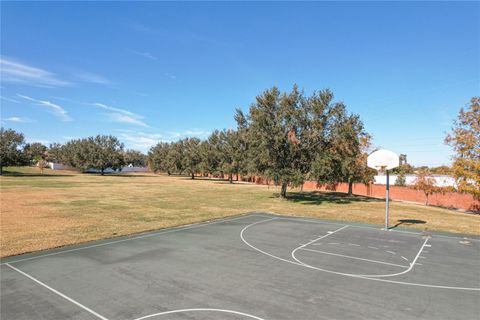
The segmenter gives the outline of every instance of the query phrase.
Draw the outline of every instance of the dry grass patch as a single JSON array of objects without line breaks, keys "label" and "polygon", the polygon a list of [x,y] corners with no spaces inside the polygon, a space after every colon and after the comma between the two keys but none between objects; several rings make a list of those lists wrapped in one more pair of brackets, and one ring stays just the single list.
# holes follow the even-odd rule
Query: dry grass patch
[{"label": "dry grass patch", "polygon": [[[382,225],[384,217],[384,202],[363,197],[347,197],[342,194],[292,191],[288,200],[278,198],[276,188],[249,184],[230,184],[223,181],[161,176],[150,174],[122,174],[101,176],[68,172],[68,175],[52,175],[8,176],[0,177],[1,193],[0,221],[1,243],[1,257],[82,242],[220,218],[252,211],[264,211],[292,215],[316,217],[334,220],[351,221]],[[400,226],[408,226],[413,228],[474,234],[479,235],[480,216],[460,213],[444,209],[405,203],[393,202],[391,206],[391,224],[395,225],[402,220],[417,220],[426,222],[422,224],[401,223]],[[23,174],[29,174],[28,170],[23,169]]]}]

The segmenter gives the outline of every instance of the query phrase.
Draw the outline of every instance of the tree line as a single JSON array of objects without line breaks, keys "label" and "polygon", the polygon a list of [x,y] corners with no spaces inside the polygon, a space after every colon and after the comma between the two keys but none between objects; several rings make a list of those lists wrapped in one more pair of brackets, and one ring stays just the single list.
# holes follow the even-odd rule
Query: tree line
[{"label": "tree line", "polygon": [[[281,187],[280,195],[286,198],[287,186],[301,186],[307,180],[312,180],[324,185],[334,185],[348,182],[350,194],[354,182],[370,183],[376,172],[366,167],[366,159],[371,149],[371,136],[366,132],[359,115],[348,112],[343,102],[334,101],[333,92],[327,89],[316,92],[308,96],[295,85],[290,92],[282,92],[275,86],[258,95],[246,113],[237,108],[234,115],[236,129],[215,130],[204,140],[191,137],[172,142],[160,142],[151,148],[147,156],[136,150],[125,150],[124,145],[115,136],[105,135],[72,140],[64,144],[54,143],[47,147],[39,143],[25,143],[24,135],[9,129],[0,128],[0,174],[4,166],[38,164],[48,161],[57,162],[82,170],[93,168],[103,173],[107,168],[118,169],[127,164],[148,165],[152,171],[170,174],[189,174],[193,180],[198,173],[223,177],[227,175],[230,182],[242,176],[260,176],[268,179]],[[451,173],[457,181],[458,191],[472,193],[475,197],[480,198],[480,98],[474,97],[468,107],[462,108],[445,142],[453,147],[455,154],[452,168],[438,167],[438,173]],[[414,172],[421,172],[423,176],[430,176],[428,168],[415,168],[406,163],[406,155],[401,154],[401,167],[394,170],[398,175]]]},{"label": "tree line", "polygon": [[322,184],[335,184],[343,182],[349,183],[349,194],[354,182],[370,182],[376,171],[366,168],[366,159],[370,145],[370,135],[365,132],[363,124],[358,115],[349,113],[342,102],[335,102],[333,94],[330,90],[321,90],[308,96],[296,86],[289,92],[281,92],[276,86],[258,95],[246,114],[238,108],[234,116],[236,123],[236,129],[215,130],[207,139],[187,138],[171,143],[162,142],[153,147],[148,154],[148,163],[152,170],[169,173],[187,173],[194,179],[196,173],[227,175],[230,182],[240,175],[258,175],[266,178],[281,186],[280,197],[286,197],[287,186],[301,186],[305,180],[315,180]]},{"label": "tree line", "polygon": [[107,168],[115,169],[119,169],[128,164],[144,166],[147,160],[145,155],[138,151],[134,150],[124,150],[124,145],[116,137],[108,135],[99,135],[82,139],[78,139],[72,140],[64,144],[54,143],[47,147],[39,142],[31,143],[26,143],[23,134],[10,129],[0,128],[0,174],[3,174],[3,167],[8,166],[14,166],[37,165],[43,170],[49,162],[61,163],[80,170],[95,169],[99,169],[102,175]]}]

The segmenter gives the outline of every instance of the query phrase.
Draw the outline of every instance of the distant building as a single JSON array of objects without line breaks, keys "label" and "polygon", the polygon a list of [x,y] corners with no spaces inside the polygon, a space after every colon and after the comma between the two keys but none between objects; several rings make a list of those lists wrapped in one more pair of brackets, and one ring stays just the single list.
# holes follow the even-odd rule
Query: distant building
[{"label": "distant building", "polygon": [[76,169],[70,166],[59,163],[52,162],[48,162],[48,167],[53,170],[73,170]]}]

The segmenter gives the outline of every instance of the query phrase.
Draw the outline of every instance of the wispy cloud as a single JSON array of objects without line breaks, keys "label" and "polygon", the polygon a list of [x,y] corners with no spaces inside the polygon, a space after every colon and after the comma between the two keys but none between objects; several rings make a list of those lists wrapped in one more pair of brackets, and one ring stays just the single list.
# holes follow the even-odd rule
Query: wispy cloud
[{"label": "wispy cloud", "polygon": [[130,124],[137,125],[145,127],[150,127],[142,120],[144,117],[127,110],[119,108],[113,107],[100,103],[94,103],[92,104],[98,108],[110,111],[110,112],[105,114],[110,118],[111,121]]},{"label": "wispy cloud", "polygon": [[18,104],[20,103],[20,101],[13,99],[1,96],[0,95],[0,99],[6,101]]},{"label": "wispy cloud", "polygon": [[81,71],[79,71],[74,73],[74,77],[79,80],[85,82],[96,84],[106,85],[110,85],[114,84],[112,81],[101,75],[89,72]]},{"label": "wispy cloud", "polygon": [[129,52],[138,55],[151,60],[158,60],[158,58],[152,54],[148,52],[140,52],[135,50],[129,49],[126,50]]},{"label": "wispy cloud", "polygon": [[65,121],[72,121],[73,119],[69,116],[67,111],[64,108],[57,104],[55,104],[49,101],[44,100],[40,100],[27,96],[19,94],[16,95],[34,103],[38,105],[46,107],[49,112],[59,118],[60,120]]},{"label": "wispy cloud", "polygon": [[163,135],[155,133],[148,133],[136,131],[128,130],[120,130],[119,138],[126,143],[127,147],[143,151],[146,151],[159,142],[163,140]]},{"label": "wispy cloud", "polygon": [[175,132],[171,131],[167,133],[169,138],[172,138],[168,140],[174,140],[189,137],[194,137],[203,138],[209,135],[210,133],[211,132],[204,130],[195,128],[193,129],[187,130],[179,132]]},{"label": "wispy cloud", "polygon": [[53,73],[43,69],[29,65],[7,57],[0,57],[0,70],[2,81],[16,83],[20,83],[33,86],[52,87],[62,87],[72,85],[71,82],[61,79]]},{"label": "wispy cloud", "polygon": [[180,139],[188,137],[192,137],[205,138],[210,132],[204,130],[198,129],[193,129],[180,132],[152,133],[148,133],[140,131],[128,130],[117,130],[120,132],[118,136],[122,141],[126,143],[127,147],[143,151],[144,152],[148,151],[150,148],[160,142],[171,142],[176,141]]},{"label": "wispy cloud", "polygon": [[1,121],[11,122],[20,123],[29,123],[34,121],[28,118],[23,117],[19,117],[13,116],[14,117],[2,118],[1,117]]}]

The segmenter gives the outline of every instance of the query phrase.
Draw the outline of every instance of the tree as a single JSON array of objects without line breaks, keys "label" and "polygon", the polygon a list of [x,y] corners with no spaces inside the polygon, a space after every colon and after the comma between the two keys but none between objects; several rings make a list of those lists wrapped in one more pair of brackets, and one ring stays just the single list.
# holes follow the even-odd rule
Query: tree
[{"label": "tree", "polygon": [[452,175],[452,168],[448,166],[444,165],[441,166],[430,168],[430,170],[432,173],[433,174],[450,175]]},{"label": "tree", "polygon": [[286,197],[287,185],[296,186],[302,185],[307,177],[316,179],[320,183],[332,183],[362,181],[372,174],[366,167],[364,160],[366,156],[362,150],[362,135],[368,142],[368,136],[363,130],[363,125],[358,116],[348,114],[343,103],[333,102],[333,93],[329,90],[322,90],[307,98],[295,85],[290,93],[282,93],[275,87],[264,92],[256,98],[256,103],[251,106],[247,117],[237,114],[240,119],[244,118],[246,122],[246,144],[249,156],[249,163],[254,172],[274,180],[275,183],[281,185],[280,197]]},{"label": "tree", "polygon": [[86,170],[91,168],[100,170],[102,175],[103,175],[106,168],[119,169],[124,165],[123,145],[115,136],[97,135],[96,137],[92,137],[76,140],[71,140],[61,147],[61,153],[62,161],[71,166],[82,170]]},{"label": "tree", "polygon": [[180,141],[182,144],[184,152],[183,155],[183,160],[184,166],[187,172],[191,175],[191,179],[194,179],[195,174],[199,172],[200,166],[202,160],[200,150],[200,139],[196,138],[187,138]]},{"label": "tree", "polygon": [[453,147],[455,154],[452,167],[453,175],[457,183],[457,187],[459,191],[473,194],[475,198],[480,199],[480,97],[473,97],[469,106],[465,109],[461,107],[458,117],[454,122],[452,132],[447,135],[444,142]]},{"label": "tree", "polygon": [[215,129],[205,141],[202,141],[199,147],[200,150],[201,162],[199,166],[202,172],[212,174],[222,170],[220,165],[221,161],[220,140],[220,131],[216,130]]},{"label": "tree", "polygon": [[406,178],[405,171],[404,173],[403,171],[398,174],[394,185],[397,186],[406,186]]},{"label": "tree", "polygon": [[233,130],[222,130],[219,135],[220,166],[222,169],[222,171],[227,173],[229,178],[228,178],[230,183],[233,183],[233,175],[238,173],[240,170],[240,164],[242,160],[241,154],[240,137],[238,132]]},{"label": "tree", "polygon": [[4,174],[3,173],[3,167],[8,166],[25,165],[26,161],[24,154],[21,149],[25,143],[24,135],[11,129],[4,129],[3,126],[0,130],[0,175]]},{"label": "tree", "polygon": [[371,137],[364,131],[363,124],[358,115],[348,113],[344,104],[340,102],[333,102],[333,93],[328,90],[323,90],[308,99],[308,103],[312,113],[311,120],[310,148],[309,153],[312,159],[310,176],[320,184],[335,185],[343,182],[349,185],[348,192],[351,196],[353,189],[353,182],[359,182],[368,183],[372,181],[375,171],[370,169],[365,165],[371,144]]},{"label": "tree", "polygon": [[88,138],[87,146],[92,149],[89,157],[90,163],[89,163],[91,168],[99,169],[102,175],[104,174],[104,170],[108,168],[116,169],[120,169],[124,164],[123,149],[123,144],[116,137],[109,135],[97,135],[96,137],[92,137]]},{"label": "tree", "polygon": [[147,162],[147,156],[140,152],[135,150],[126,150],[124,153],[124,163],[128,165],[137,166],[145,166]]},{"label": "tree", "polygon": [[375,171],[367,167],[367,159],[371,143],[371,137],[363,129],[363,124],[357,115],[348,115],[344,106],[338,107],[332,122],[331,129],[328,130],[329,135],[323,156],[324,160],[322,164],[328,167],[328,171],[324,171],[324,175],[320,174],[317,178],[323,181],[327,181],[331,184],[335,184],[343,182],[348,184],[348,195],[352,195],[353,191],[353,183],[357,182],[370,183],[375,175]]},{"label": "tree", "polygon": [[399,186],[406,186],[406,174],[411,174],[415,172],[414,167],[409,164],[406,161],[406,155],[401,153],[400,158],[400,165],[397,167],[391,170],[391,173],[397,174],[397,177],[394,185]]},{"label": "tree", "polygon": [[172,172],[177,172],[178,174],[182,174],[185,170],[185,163],[184,159],[185,155],[185,147],[184,145],[185,141],[181,140],[171,144],[170,148],[167,155],[166,164],[167,168]]},{"label": "tree", "polygon": [[294,135],[298,138],[297,132],[300,133],[302,129],[299,122],[299,113],[301,94],[296,86],[290,94],[281,94],[279,90],[275,87],[265,91],[256,98],[256,103],[251,106],[249,112],[249,140],[252,153],[252,163],[255,171],[273,180],[277,184],[281,185],[280,197],[285,198],[288,184],[293,184],[298,185],[302,183],[304,178],[304,171],[301,165],[301,159],[302,145],[293,143],[293,140],[288,138]]},{"label": "tree", "polygon": [[156,172],[167,172],[170,176],[172,167],[168,162],[168,154],[171,149],[171,145],[166,142],[160,142],[155,146],[151,148],[148,154],[148,162],[150,169]]},{"label": "tree", "polygon": [[249,150],[248,133],[248,121],[242,110],[236,108],[234,118],[237,124],[236,136],[236,142],[235,153],[234,157],[237,164],[236,180],[239,181],[239,174],[246,174],[252,166],[250,162],[252,158]]},{"label": "tree", "polygon": [[27,160],[32,163],[37,164],[40,159],[45,159],[46,155],[47,147],[44,145],[38,142],[33,142],[35,143],[27,143],[24,147],[23,151]]},{"label": "tree", "polygon": [[426,197],[426,200],[425,205],[428,205],[428,201],[429,195],[440,191],[440,190],[436,185],[435,179],[431,176],[431,172],[427,169],[421,169],[417,171],[417,175],[414,186],[415,189],[423,191]]},{"label": "tree", "polygon": [[54,144],[50,144],[45,154],[46,155],[45,158],[47,161],[52,162],[61,163],[62,161],[62,145],[58,143],[52,143]]},{"label": "tree", "polygon": [[38,168],[40,169],[42,175],[44,173],[44,169],[48,167],[48,163],[45,159],[41,158],[38,158],[37,163]]}]

